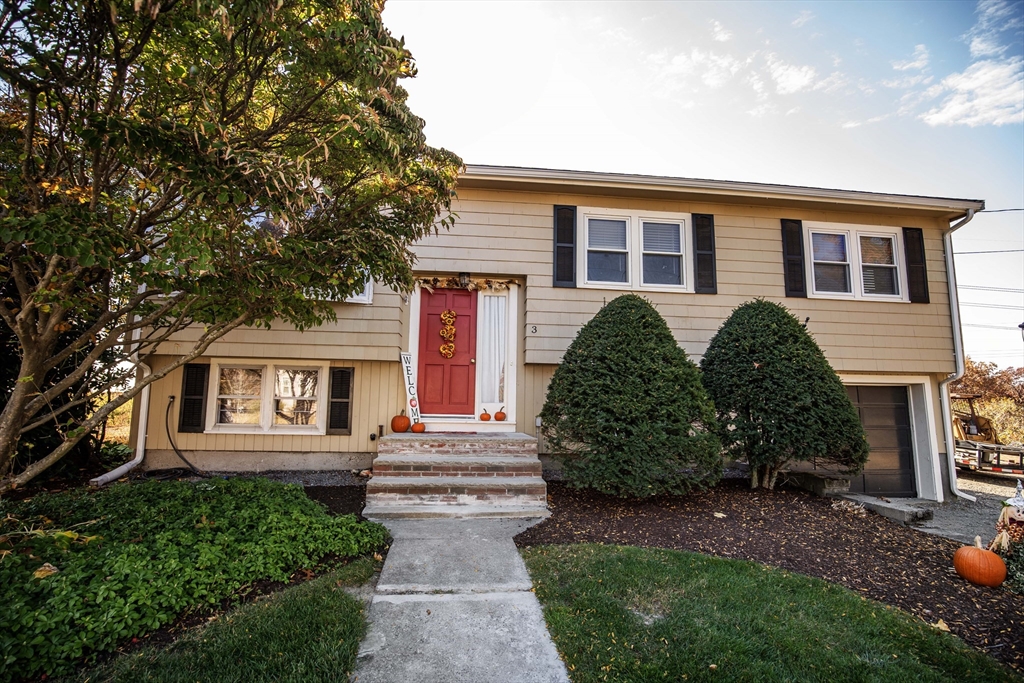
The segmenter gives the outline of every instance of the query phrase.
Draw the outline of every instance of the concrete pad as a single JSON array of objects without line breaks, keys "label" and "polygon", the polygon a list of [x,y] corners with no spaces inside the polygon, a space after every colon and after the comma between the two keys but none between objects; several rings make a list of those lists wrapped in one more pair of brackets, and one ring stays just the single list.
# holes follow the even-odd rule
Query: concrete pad
[{"label": "concrete pad", "polygon": [[569,683],[566,671],[547,632],[539,602],[531,592],[498,592],[478,595],[377,595],[370,609],[370,632],[352,680],[361,683],[509,683]]},{"label": "concrete pad", "polygon": [[916,498],[894,498],[890,499],[861,494],[843,494],[839,497],[861,504],[867,509],[893,520],[905,524],[909,524],[931,519],[933,515],[932,508],[935,503],[931,500]]},{"label": "concrete pad", "polygon": [[455,542],[453,538],[427,539],[403,538],[395,540],[388,553],[388,558],[377,586],[378,593],[409,593],[450,592],[467,593],[495,591],[529,591],[532,585],[524,564],[510,536],[500,539],[472,537]]}]

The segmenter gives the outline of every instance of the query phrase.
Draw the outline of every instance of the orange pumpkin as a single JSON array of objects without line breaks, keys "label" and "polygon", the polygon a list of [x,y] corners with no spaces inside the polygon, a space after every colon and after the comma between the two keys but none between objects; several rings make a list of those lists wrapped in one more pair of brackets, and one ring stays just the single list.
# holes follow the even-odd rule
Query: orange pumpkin
[{"label": "orange pumpkin", "polygon": [[401,415],[393,417],[391,421],[391,428],[393,433],[403,433],[409,430],[411,422],[409,418],[405,414],[404,409],[401,414]]},{"label": "orange pumpkin", "polygon": [[412,424],[411,431],[414,433],[421,433],[425,432],[425,424],[421,422],[417,422]]},{"label": "orange pumpkin", "polygon": [[482,421],[488,421],[491,419],[491,415],[488,413],[486,409],[484,409],[483,413],[480,414],[479,419]]},{"label": "orange pumpkin", "polygon": [[505,421],[507,417],[505,412],[503,412],[504,405],[494,415],[494,419],[497,421]]},{"label": "orange pumpkin", "polygon": [[953,565],[958,575],[973,584],[991,587],[997,587],[1001,585],[1007,576],[1007,570],[1004,561],[996,554],[982,547],[980,536],[976,536],[975,545],[962,547],[955,552],[953,559]]}]

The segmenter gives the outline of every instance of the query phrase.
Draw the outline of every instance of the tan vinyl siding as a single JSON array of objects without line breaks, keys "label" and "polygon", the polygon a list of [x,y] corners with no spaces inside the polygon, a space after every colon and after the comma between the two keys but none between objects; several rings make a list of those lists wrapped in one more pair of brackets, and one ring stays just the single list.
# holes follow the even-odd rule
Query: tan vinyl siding
[{"label": "tan vinyl siding", "polygon": [[[225,433],[177,433],[182,372],[180,368],[152,385],[146,451],[160,451],[172,448],[164,425],[169,396],[174,395],[177,399],[170,415],[170,429],[178,448],[187,453],[201,451],[236,452],[240,455],[265,452],[367,453],[376,451],[376,443],[369,435],[377,433],[379,424],[384,424],[387,433],[389,419],[405,406],[399,362],[336,360],[331,362],[332,367],[355,367],[351,435],[307,435],[260,433],[229,434]],[[151,359],[151,367],[157,372],[173,360],[169,355]],[[269,360],[296,360],[296,356],[267,359]],[[216,398],[207,395],[208,402]]]},{"label": "tan vinyl siding", "polygon": [[[403,341],[402,319],[404,306],[401,296],[380,284],[374,284],[373,304],[344,303],[334,304],[337,320],[312,329],[299,331],[283,323],[275,323],[271,329],[239,328],[213,343],[205,355],[211,357],[279,358],[301,358],[311,360],[329,360],[340,358],[359,360],[397,361]],[[201,328],[191,327],[176,335],[173,340],[159,347],[162,354],[184,353],[201,334]]]},{"label": "tan vinyl siding", "polygon": [[[800,320],[810,316],[809,328],[838,372],[944,373],[953,371],[953,354],[940,225],[934,218],[841,211],[827,211],[697,202],[467,189],[461,190],[454,209],[460,217],[453,229],[424,239],[415,246],[419,271],[526,276],[525,337],[525,364],[556,364],[580,327],[607,302],[625,290],[552,287],[552,213],[554,204],[679,213],[709,213],[715,216],[718,295],[644,292],[665,318],[682,347],[697,361],[715,332],[733,308],[757,296],[784,303]],[[784,296],[780,218],[898,228],[919,227],[924,229],[931,304],[912,304],[900,302],[788,298]]]}]

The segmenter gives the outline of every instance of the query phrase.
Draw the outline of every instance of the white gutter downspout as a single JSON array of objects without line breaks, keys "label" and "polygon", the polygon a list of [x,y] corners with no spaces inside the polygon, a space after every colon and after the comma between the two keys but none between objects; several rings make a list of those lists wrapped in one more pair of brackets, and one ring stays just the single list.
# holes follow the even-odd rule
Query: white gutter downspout
[{"label": "white gutter downspout", "polygon": [[974,502],[976,498],[959,490],[956,483],[955,440],[952,427],[951,406],[948,384],[961,378],[965,373],[965,366],[957,290],[952,238],[952,233],[965,225],[974,218],[975,209],[967,209],[966,216],[942,234],[946,263],[947,279],[954,347],[955,372],[939,383],[940,403],[949,474],[949,483],[951,491],[958,496]]},{"label": "white gutter downspout", "polygon": [[[150,384],[146,384],[140,393],[139,398],[141,402],[139,417],[139,428],[134,458],[111,471],[90,480],[89,484],[93,486],[103,486],[118,479],[139,465],[144,458],[148,425],[148,417],[150,393]],[[130,356],[143,370],[143,380],[152,374],[151,367],[147,364],[139,361],[138,348],[136,345]],[[141,335],[141,328],[133,330],[132,343],[136,344]],[[145,284],[139,286],[138,291],[141,292],[145,291]],[[148,262],[148,256],[143,256],[143,262]]]},{"label": "white gutter downspout", "polygon": [[[89,481],[91,486],[103,486],[117,480],[136,467],[143,461],[145,453],[150,393],[151,384],[146,384],[140,393],[139,398],[141,402],[139,414],[139,430],[137,436],[137,443],[135,451],[135,457],[130,461],[120,466],[115,469]],[[152,373],[150,366],[144,363],[138,363],[143,371],[143,380]]]}]

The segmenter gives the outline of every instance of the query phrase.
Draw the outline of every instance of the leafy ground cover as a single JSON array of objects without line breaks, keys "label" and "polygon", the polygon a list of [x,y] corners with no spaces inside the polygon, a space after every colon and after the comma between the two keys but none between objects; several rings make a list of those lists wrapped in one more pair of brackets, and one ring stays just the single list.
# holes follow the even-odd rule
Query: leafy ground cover
[{"label": "leafy ground cover", "polygon": [[950,559],[960,543],[909,528],[874,514],[836,509],[831,501],[786,486],[775,491],[753,490],[743,480],[725,480],[714,488],[681,496],[664,496],[637,502],[575,490],[557,483],[548,483],[550,518],[515,537],[519,546],[593,542],[694,551],[709,555],[749,560],[815,577],[847,587],[861,595],[903,609],[932,625],[941,621],[968,644],[1019,670],[1024,670],[1024,598],[1007,590],[973,586],[956,575]]},{"label": "leafy ground cover", "polygon": [[753,681],[1014,681],[1014,673],[953,637],[901,611],[867,599],[832,583],[750,562],[661,549],[579,544],[560,546],[538,546],[522,550],[549,628],[574,683],[598,682],[734,680]]},{"label": "leafy ground cover", "polygon": [[187,611],[214,605],[257,581],[286,581],[293,572],[372,552],[384,543],[388,534],[384,527],[348,516],[332,517],[321,504],[307,498],[301,487],[254,479],[234,478],[184,482],[154,482],[119,484],[94,493],[80,489],[16,502],[0,502],[0,601],[0,679],[69,672],[77,662],[114,649],[118,644],[168,624]]},{"label": "leafy ground cover", "polygon": [[133,683],[137,681],[156,681],[164,683],[193,683],[203,681],[258,683],[295,681],[313,683],[345,680],[353,670],[359,643],[366,629],[362,603],[346,593],[345,587],[363,584],[373,576],[374,562],[368,558],[361,558],[327,575],[271,595],[255,603],[248,604],[217,618],[208,625],[191,631],[166,648],[150,647],[120,656],[104,665],[83,673],[76,680],[80,682],[103,681]]}]

